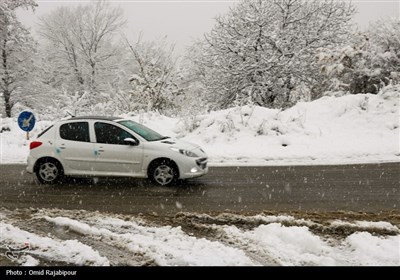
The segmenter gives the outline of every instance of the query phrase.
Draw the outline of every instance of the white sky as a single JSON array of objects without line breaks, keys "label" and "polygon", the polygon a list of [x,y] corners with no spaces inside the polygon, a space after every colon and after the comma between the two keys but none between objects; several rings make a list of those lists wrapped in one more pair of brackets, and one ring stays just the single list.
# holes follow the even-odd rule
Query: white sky
[{"label": "white sky", "polygon": [[[178,52],[184,49],[186,46],[191,44],[192,40],[211,30],[214,23],[214,17],[218,15],[226,12],[236,1],[217,1],[183,0],[173,1],[169,0],[145,1],[126,0],[122,1],[110,0],[112,5],[121,6],[128,21],[128,29],[126,32],[129,37],[135,39],[141,31],[144,39],[153,40],[162,37],[166,35],[170,42],[174,42]],[[352,1],[358,10],[355,20],[363,28],[368,26],[368,22],[387,17],[395,17],[399,18],[400,12],[400,6],[399,1],[378,0],[372,1],[356,1]],[[21,21],[35,31],[35,23],[38,22],[38,17],[42,16],[50,12],[57,7],[63,5],[71,5],[86,4],[90,2],[89,0],[37,0],[39,6],[34,13],[24,11],[19,13]]]}]

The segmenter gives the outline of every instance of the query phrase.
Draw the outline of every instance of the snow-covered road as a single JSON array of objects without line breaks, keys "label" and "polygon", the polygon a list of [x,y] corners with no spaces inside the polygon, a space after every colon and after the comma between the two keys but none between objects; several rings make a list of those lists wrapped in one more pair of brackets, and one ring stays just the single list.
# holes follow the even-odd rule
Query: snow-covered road
[{"label": "snow-covered road", "polygon": [[[100,212],[72,211],[52,209],[31,209],[12,211],[1,209],[0,238],[0,265],[57,265],[62,264],[106,266],[110,265],[213,266],[264,265],[281,265],[286,266],[317,265],[400,265],[400,215],[392,216],[390,222],[376,221],[380,215],[365,215],[358,213],[341,213],[344,220],[337,220],[337,214],[328,215],[310,214],[303,217],[299,214],[296,216],[263,214],[248,216],[225,213],[216,216],[192,213],[180,213],[167,219],[159,219],[152,217],[105,214]],[[8,249],[26,245],[30,247],[13,259],[4,256]]]}]

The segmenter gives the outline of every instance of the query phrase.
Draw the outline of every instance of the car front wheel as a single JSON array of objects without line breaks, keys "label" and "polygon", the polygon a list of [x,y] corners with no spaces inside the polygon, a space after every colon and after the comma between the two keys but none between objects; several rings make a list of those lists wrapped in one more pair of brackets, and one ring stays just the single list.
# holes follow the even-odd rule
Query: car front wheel
[{"label": "car front wheel", "polygon": [[152,165],[150,169],[150,179],[155,183],[159,185],[165,186],[173,184],[177,179],[178,175],[177,170],[175,165],[169,161],[165,160],[161,161],[153,164]]},{"label": "car front wheel", "polygon": [[53,184],[59,182],[61,178],[62,174],[63,171],[61,166],[57,161],[53,160],[45,160],[40,162],[36,171],[36,174],[38,179],[40,183],[45,184]]}]

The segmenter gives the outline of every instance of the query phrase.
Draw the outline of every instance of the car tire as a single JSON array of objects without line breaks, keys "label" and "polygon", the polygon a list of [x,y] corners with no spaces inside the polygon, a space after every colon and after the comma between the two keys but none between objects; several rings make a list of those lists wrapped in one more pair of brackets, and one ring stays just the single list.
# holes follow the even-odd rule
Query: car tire
[{"label": "car tire", "polygon": [[58,161],[51,159],[46,159],[39,162],[36,171],[36,175],[38,179],[39,182],[43,184],[53,184],[61,182],[61,181],[63,174],[63,169],[61,165]]},{"label": "car tire", "polygon": [[178,171],[176,165],[172,162],[168,160],[161,160],[153,163],[151,165],[149,169],[149,176],[152,182],[158,185],[163,186],[168,186],[172,185],[177,181],[178,177]]}]

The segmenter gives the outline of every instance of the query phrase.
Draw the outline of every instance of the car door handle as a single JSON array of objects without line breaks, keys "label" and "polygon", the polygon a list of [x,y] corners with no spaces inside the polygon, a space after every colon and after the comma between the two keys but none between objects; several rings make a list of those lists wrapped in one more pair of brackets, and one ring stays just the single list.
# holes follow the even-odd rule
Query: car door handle
[{"label": "car door handle", "polygon": [[106,150],[100,149],[99,148],[98,152],[104,152]]},{"label": "car door handle", "polygon": [[62,146],[58,148],[62,149],[66,149],[66,147]]}]

